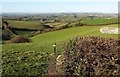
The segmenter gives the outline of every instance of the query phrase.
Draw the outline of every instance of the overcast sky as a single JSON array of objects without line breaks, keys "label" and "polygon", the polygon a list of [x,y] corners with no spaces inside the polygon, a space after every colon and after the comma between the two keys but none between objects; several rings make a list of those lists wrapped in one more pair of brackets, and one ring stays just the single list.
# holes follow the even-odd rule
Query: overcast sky
[{"label": "overcast sky", "polygon": [[98,0],[100,1],[96,0],[1,0],[2,6],[2,12],[9,13],[17,13],[15,12],[20,13],[51,13],[66,12],[95,12],[110,13],[117,13],[118,11],[118,1],[120,0]]}]

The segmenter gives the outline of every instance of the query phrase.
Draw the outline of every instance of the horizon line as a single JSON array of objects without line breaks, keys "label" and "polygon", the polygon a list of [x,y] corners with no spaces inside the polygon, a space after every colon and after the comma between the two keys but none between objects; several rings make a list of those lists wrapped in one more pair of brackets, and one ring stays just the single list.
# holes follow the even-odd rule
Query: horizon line
[{"label": "horizon line", "polygon": [[[105,14],[105,13],[115,13],[116,14],[115,12],[43,12],[43,13],[104,13]],[[2,12],[3,15],[4,13],[28,13],[31,14],[31,13],[42,13],[42,12]],[[118,13],[117,14],[118,14]]]}]

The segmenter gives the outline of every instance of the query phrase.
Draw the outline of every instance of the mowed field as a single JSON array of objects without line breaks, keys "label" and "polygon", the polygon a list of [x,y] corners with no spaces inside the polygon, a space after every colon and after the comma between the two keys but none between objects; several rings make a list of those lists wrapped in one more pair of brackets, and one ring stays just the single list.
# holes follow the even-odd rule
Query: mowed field
[{"label": "mowed field", "polygon": [[91,24],[95,25],[96,24],[100,24],[113,23],[118,23],[118,19],[88,19],[86,20],[82,20],[81,23],[86,24]]},{"label": "mowed field", "polygon": [[[32,41],[32,43],[26,43],[10,44],[4,44],[3,47],[3,52],[14,50],[17,51],[34,51],[47,52],[51,52],[49,53],[53,52],[53,46],[51,46],[55,43],[57,43],[57,51],[61,51],[58,49],[62,47],[58,46],[66,41],[78,36],[97,36],[109,38],[118,38],[118,35],[116,34],[104,34],[99,31],[101,29],[99,28],[106,27],[106,26],[81,26],[79,27],[75,27],[61,30],[57,31],[50,32],[38,35],[30,38]],[[118,27],[118,25],[109,25],[109,26],[107,25],[107,27]]]},{"label": "mowed field", "polygon": [[21,21],[11,20],[7,20],[7,22],[8,22],[10,27],[22,29],[40,29],[45,27],[39,22],[27,21]]}]

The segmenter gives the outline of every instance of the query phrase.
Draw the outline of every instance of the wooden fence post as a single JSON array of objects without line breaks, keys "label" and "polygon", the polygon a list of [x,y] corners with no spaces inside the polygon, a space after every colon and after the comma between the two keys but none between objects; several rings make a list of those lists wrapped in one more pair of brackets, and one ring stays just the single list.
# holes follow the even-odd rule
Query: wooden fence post
[{"label": "wooden fence post", "polygon": [[54,53],[56,56],[56,43],[53,45],[54,49]]}]

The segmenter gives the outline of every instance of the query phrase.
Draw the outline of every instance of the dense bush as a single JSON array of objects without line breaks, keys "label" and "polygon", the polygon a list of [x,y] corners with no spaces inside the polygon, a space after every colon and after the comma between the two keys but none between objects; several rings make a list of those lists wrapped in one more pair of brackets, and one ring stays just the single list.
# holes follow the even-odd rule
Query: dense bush
[{"label": "dense bush", "polygon": [[9,37],[9,33],[10,34],[7,30],[3,30],[2,33],[2,35],[4,35]]},{"label": "dense bush", "polygon": [[24,36],[25,38],[29,38],[30,36],[30,34],[25,34]]},{"label": "dense bush", "polygon": [[11,38],[8,36],[6,36],[2,34],[2,40],[9,40]]},{"label": "dense bush", "polygon": [[82,26],[84,25],[80,22],[78,23],[76,23],[75,26]]},{"label": "dense bush", "polygon": [[92,37],[88,36],[90,37],[82,37],[76,38],[72,40],[71,39],[69,43],[68,43],[63,46],[64,48],[64,52],[62,58],[62,64],[60,64],[56,67],[59,69],[58,73],[60,70],[61,69],[64,74],[67,75],[99,75],[101,76],[106,75],[104,76],[109,75],[107,76],[113,75],[115,76],[120,74],[120,60],[118,59],[119,55],[119,51],[118,51],[120,48],[120,40],[116,39],[111,39],[99,37]]},{"label": "dense bush", "polygon": [[17,36],[7,41],[6,44],[15,43],[22,43],[31,42],[31,40],[21,36]]},{"label": "dense bush", "polygon": [[12,37],[10,37],[10,33],[8,31],[4,30],[3,32],[2,30],[2,40],[8,40]]},{"label": "dense bush", "polygon": [[69,25],[67,24],[63,26],[62,25],[62,29],[69,28]]},{"label": "dense bush", "polygon": [[52,29],[48,28],[50,29],[44,29],[44,33],[52,31]]}]

